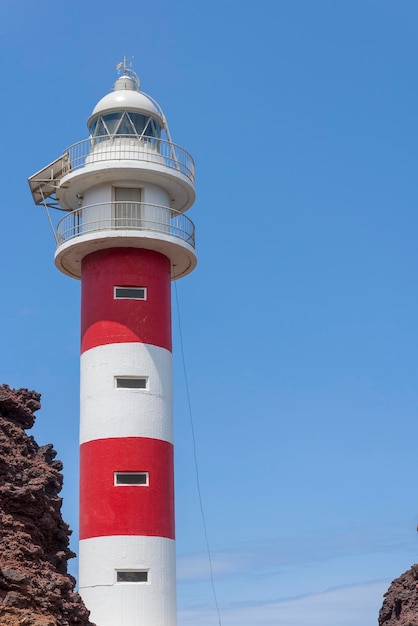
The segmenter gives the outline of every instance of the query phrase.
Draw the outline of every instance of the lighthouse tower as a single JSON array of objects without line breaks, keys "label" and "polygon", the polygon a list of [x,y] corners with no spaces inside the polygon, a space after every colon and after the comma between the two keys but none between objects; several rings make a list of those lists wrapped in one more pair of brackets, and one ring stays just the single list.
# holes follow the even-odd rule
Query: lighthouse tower
[{"label": "lighthouse tower", "polygon": [[64,154],[28,180],[36,204],[66,212],[54,228],[57,245],[54,262],[60,271],[81,281],[80,500],[79,590],[96,626],[175,626],[176,622],[171,329],[170,281],[189,274],[196,265],[193,223],[183,214],[195,202],[193,158],[172,141],[163,112],[153,99],[140,90],[138,77],[125,63],[112,91],[99,100],[88,120],[89,137],[69,147]]}]

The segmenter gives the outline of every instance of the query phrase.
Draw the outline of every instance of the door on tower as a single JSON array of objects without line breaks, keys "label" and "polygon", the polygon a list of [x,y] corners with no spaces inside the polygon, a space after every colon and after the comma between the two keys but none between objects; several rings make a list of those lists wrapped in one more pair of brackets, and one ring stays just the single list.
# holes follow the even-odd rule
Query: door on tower
[{"label": "door on tower", "polygon": [[120,229],[139,229],[143,228],[143,219],[141,205],[141,188],[136,188],[114,187],[114,197],[113,216],[115,228]]}]

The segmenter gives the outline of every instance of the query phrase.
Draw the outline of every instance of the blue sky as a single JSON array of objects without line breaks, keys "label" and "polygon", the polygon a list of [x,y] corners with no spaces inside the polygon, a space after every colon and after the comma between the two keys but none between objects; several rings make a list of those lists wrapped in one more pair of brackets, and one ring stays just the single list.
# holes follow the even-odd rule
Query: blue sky
[{"label": "blue sky", "polygon": [[[417,148],[418,4],[412,0],[263,0],[256,2],[161,0],[115,4],[105,1],[58,3],[47,0],[3,0],[0,10],[3,216],[0,251],[2,281],[0,381],[41,391],[43,404],[33,433],[39,443],[53,442],[65,467],[64,516],[77,535],[79,284],[57,272],[53,263],[54,243],[43,209],[34,206],[25,179],[62,154],[67,146],[87,137],[86,120],[97,101],[108,92],[116,77],[115,64],[133,54],[143,89],[157,100],[166,114],[174,141],[188,149],[197,161],[197,202],[188,215],[196,223],[199,264],[194,273],[177,284],[203,501],[223,626],[373,626],[388,583],[416,562],[418,400],[416,243],[418,231],[416,166]],[[177,313],[174,309],[174,344],[179,626],[217,626],[197,494],[192,443],[180,349]]]}]

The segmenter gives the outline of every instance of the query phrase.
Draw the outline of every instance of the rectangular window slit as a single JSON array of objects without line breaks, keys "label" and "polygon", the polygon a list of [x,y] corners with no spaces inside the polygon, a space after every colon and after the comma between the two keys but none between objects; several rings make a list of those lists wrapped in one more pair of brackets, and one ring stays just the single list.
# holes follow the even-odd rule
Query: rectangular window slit
[{"label": "rectangular window slit", "polygon": [[148,582],[148,570],[117,570],[117,582],[128,582],[141,583]]},{"label": "rectangular window slit", "polygon": [[149,484],[149,479],[148,472],[115,472],[114,477],[114,482],[115,486],[127,486],[131,485],[146,486]]},{"label": "rectangular window slit", "polygon": [[147,300],[147,289],[144,287],[126,287],[114,286],[114,299],[128,299]]},{"label": "rectangular window slit", "polygon": [[119,377],[115,377],[116,388],[131,389],[147,389],[147,377],[121,377],[117,376]]}]

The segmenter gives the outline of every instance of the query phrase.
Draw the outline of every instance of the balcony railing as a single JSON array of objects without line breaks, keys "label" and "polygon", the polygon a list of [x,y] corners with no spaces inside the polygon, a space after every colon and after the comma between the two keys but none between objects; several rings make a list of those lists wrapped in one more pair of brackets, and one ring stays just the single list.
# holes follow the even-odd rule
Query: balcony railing
[{"label": "balcony railing", "polygon": [[195,231],[193,222],[183,214],[167,207],[140,202],[128,202],[114,201],[116,202],[94,204],[74,210],[59,221],[57,228],[57,246],[61,245],[67,241],[80,236],[105,231],[138,231],[158,233],[175,237],[195,247]]},{"label": "balcony railing", "polygon": [[194,161],[190,154],[179,146],[168,141],[152,137],[137,137],[133,135],[118,135],[112,136],[107,135],[87,139],[72,145],[64,153],[63,175],[67,174],[74,170],[82,168],[87,165],[109,161],[122,160],[133,160],[162,165],[182,173],[194,184]]}]

